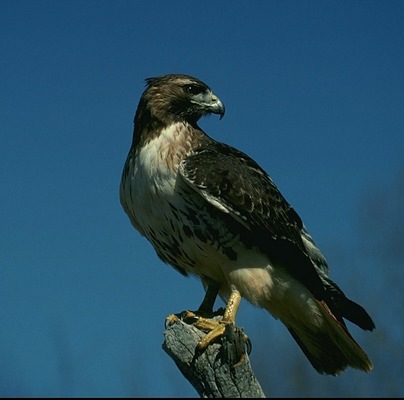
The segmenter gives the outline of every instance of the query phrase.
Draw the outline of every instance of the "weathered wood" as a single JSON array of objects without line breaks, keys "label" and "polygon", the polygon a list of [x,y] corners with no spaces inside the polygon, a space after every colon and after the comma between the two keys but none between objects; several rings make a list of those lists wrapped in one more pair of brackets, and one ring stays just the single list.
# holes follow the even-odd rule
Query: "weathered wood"
[{"label": "weathered wood", "polygon": [[226,397],[232,398],[257,397],[266,398],[261,387],[252,370],[248,355],[245,349],[245,336],[242,330],[231,325],[227,326],[225,334],[209,346],[202,352],[197,351],[197,346],[201,338],[205,336],[204,332],[178,318],[171,318],[164,333],[163,349],[172,358],[183,375],[192,385],[201,397],[207,398]]}]

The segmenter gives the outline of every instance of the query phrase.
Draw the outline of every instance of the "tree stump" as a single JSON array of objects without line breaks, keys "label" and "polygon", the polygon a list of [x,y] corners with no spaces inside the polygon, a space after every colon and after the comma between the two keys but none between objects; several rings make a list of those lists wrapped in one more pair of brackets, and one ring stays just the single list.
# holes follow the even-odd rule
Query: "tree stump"
[{"label": "tree stump", "polygon": [[176,314],[176,318],[169,318],[164,335],[163,349],[172,358],[183,375],[191,384],[201,397],[207,398],[226,397],[232,398],[255,397],[266,398],[261,387],[252,370],[248,355],[246,351],[246,337],[242,329],[230,325],[226,326],[225,334],[207,347],[203,352],[198,351],[197,346],[200,341],[206,334],[194,326],[183,321],[180,314]]}]

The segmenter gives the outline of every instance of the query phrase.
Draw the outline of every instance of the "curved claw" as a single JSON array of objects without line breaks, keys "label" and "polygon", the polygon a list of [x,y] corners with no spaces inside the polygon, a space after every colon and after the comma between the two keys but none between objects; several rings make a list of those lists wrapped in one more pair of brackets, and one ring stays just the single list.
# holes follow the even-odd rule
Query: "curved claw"
[{"label": "curved claw", "polygon": [[252,350],[252,343],[248,336],[245,333],[244,335],[246,350],[247,354],[250,355]]}]

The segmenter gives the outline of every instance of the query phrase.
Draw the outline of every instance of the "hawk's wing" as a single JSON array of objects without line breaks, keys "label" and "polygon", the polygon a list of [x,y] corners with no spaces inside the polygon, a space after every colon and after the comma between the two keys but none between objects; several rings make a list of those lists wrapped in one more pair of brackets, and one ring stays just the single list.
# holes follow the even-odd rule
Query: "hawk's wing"
[{"label": "hawk's wing", "polygon": [[240,225],[240,230],[246,233],[241,237],[248,245],[255,246],[268,255],[272,262],[288,270],[291,275],[303,283],[313,294],[317,299],[324,299],[325,295],[324,287],[307,253],[301,237],[301,232],[303,225],[299,216],[284,198],[271,179],[257,163],[245,154],[229,146],[212,140],[207,146],[197,149],[189,156],[182,161],[179,172],[186,183],[198,193],[218,211],[217,218],[223,212],[233,217]]}]

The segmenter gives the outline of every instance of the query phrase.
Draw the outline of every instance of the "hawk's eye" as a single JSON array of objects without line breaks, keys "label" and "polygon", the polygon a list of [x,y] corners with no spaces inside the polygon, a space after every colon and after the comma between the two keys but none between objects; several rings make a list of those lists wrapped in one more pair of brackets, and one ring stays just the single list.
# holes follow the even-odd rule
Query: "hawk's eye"
[{"label": "hawk's eye", "polygon": [[204,90],[204,88],[198,85],[193,84],[189,84],[184,86],[184,91],[189,94],[196,95],[202,93]]}]

